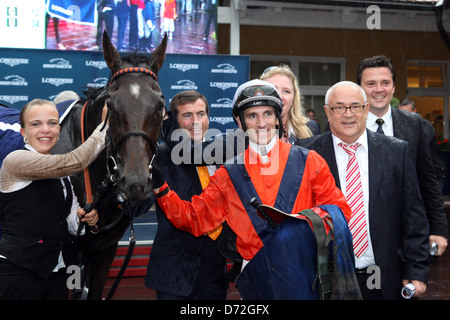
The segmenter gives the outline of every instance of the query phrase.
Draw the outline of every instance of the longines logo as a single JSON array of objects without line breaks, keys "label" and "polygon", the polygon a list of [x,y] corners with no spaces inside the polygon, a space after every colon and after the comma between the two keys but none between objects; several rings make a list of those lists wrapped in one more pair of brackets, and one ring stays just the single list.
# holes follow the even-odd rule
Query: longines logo
[{"label": "longines logo", "polygon": [[[21,101],[23,102],[28,101],[29,97],[27,96],[9,95],[0,95],[0,100],[8,102],[9,104],[13,104]],[[19,126],[20,128],[20,125]]]},{"label": "longines logo", "polygon": [[0,81],[0,85],[7,86],[28,86],[28,84],[25,79],[17,75],[10,75],[4,77],[5,81]]},{"label": "longines logo", "polygon": [[177,84],[171,85],[171,89],[174,90],[198,90],[198,88],[196,84],[193,81],[189,80],[180,80],[176,82],[178,83]]},{"label": "longines logo", "polygon": [[228,63],[222,63],[224,64],[219,64],[216,69],[211,69],[211,73],[224,73],[233,74],[237,74],[238,72],[234,66]]},{"label": "longines logo", "polygon": [[175,69],[179,70],[183,72],[195,69],[199,69],[199,65],[197,64],[193,64],[175,63],[170,63],[170,69]]},{"label": "longines logo", "polygon": [[106,62],[104,61],[100,61],[88,60],[90,61],[85,61],[85,65],[87,66],[91,66],[97,68],[101,70],[105,68],[107,68]]},{"label": "longines logo", "polygon": [[62,58],[55,58],[48,61],[51,63],[43,64],[43,68],[54,69],[72,69],[72,65],[66,60]]},{"label": "longines logo", "polygon": [[11,66],[9,67],[13,67],[17,65],[24,64],[29,64],[29,59],[17,58],[0,58],[0,63],[2,63]]},{"label": "longines logo", "polygon": [[226,124],[234,121],[232,117],[211,117],[210,120],[210,122],[216,122],[221,124],[224,125]]},{"label": "longines logo", "polygon": [[58,87],[65,84],[73,84],[73,79],[71,78],[50,78],[46,77],[48,78],[41,78],[41,83],[47,83],[55,86]]},{"label": "longines logo", "polygon": [[238,83],[234,82],[210,82],[210,87],[215,87],[220,89],[225,90],[232,88],[236,88],[238,87]]}]

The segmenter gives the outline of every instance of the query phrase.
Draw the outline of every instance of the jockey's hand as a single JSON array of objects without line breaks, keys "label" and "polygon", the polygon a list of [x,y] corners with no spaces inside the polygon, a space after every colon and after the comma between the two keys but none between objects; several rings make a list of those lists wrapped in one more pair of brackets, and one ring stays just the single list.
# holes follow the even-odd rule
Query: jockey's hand
[{"label": "jockey's hand", "polygon": [[92,211],[88,213],[85,212],[84,209],[80,208],[78,209],[77,210],[77,214],[80,219],[80,221],[85,222],[90,226],[95,226],[99,219],[98,217],[98,213],[96,209],[92,209]]},{"label": "jockey's hand", "polygon": [[160,187],[161,187],[164,185],[165,181],[165,179],[164,179],[159,165],[156,160],[152,165],[151,174],[152,174],[153,188],[155,192],[158,192]]}]

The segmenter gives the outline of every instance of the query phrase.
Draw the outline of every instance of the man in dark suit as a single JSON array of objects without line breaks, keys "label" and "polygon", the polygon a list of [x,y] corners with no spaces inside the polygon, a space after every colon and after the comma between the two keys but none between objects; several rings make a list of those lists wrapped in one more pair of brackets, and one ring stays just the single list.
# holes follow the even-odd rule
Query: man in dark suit
[{"label": "man in dark suit", "polygon": [[[426,139],[430,143],[430,147],[431,155],[433,162],[436,174],[441,191],[442,190],[445,177],[447,173],[447,168],[445,162],[443,161],[440,148],[438,144],[438,141],[435,129],[430,121],[426,119],[422,118]],[[414,101],[408,98],[404,98],[404,99],[400,101],[398,108],[402,110],[414,113],[418,112],[417,111]],[[447,244],[447,242],[444,243]]]},{"label": "man in dark suit", "polygon": [[[355,263],[363,299],[399,299],[402,285],[412,282],[416,289],[416,298],[425,292],[429,268],[428,261],[428,225],[413,162],[409,156],[407,143],[399,139],[373,133],[365,128],[369,106],[364,92],[359,86],[352,82],[345,81],[337,84],[328,90],[325,100],[326,104],[324,108],[328,118],[330,130],[321,135],[298,141],[297,144],[316,151],[326,160],[338,186],[345,194],[350,204],[346,176],[346,170],[349,158],[341,143],[351,145],[359,144],[355,154],[361,178],[366,231],[368,232],[366,250],[358,257],[355,249]],[[355,233],[351,231],[355,242]],[[353,224],[351,219],[349,225]]]},{"label": "man in dark suit", "polygon": [[[438,251],[436,255],[442,255],[447,246],[448,229],[443,197],[438,181],[430,149],[429,139],[425,129],[423,120],[420,115],[393,108],[390,105],[395,89],[396,74],[391,60],[384,56],[376,56],[364,59],[360,62],[356,75],[356,83],[360,85],[366,93],[370,107],[366,125],[369,130],[375,131],[382,130],[385,135],[393,136],[408,142],[416,168],[422,197],[424,202],[430,227],[430,246],[434,241],[438,246]],[[378,125],[377,121],[382,123]]]},{"label": "man in dark suit", "polygon": [[[152,247],[146,279],[146,286],[155,290],[159,300],[222,300],[226,299],[228,284],[226,272],[226,258],[219,253],[217,237],[220,233],[220,229],[206,235],[195,237],[189,233],[175,228],[169,221],[155,201],[158,224],[157,233]],[[164,177],[172,189],[176,191],[183,200],[190,200],[193,195],[197,195],[201,193],[205,183],[209,182],[209,175],[214,174],[215,166],[197,167],[193,164],[175,164],[170,148],[164,143],[160,143],[158,157],[158,162]],[[209,106],[205,97],[200,93],[191,90],[181,92],[174,96],[170,103],[169,109],[174,118],[167,121],[177,121],[180,128],[186,131],[188,137],[197,142],[201,142],[209,126]]]}]

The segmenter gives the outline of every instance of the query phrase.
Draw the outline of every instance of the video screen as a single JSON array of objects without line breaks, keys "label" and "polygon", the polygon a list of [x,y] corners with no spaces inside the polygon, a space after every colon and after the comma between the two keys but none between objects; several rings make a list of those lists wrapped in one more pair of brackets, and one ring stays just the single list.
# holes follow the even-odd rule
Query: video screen
[{"label": "video screen", "polygon": [[166,33],[169,39],[166,53],[201,54],[217,54],[217,0],[61,0],[1,0],[0,5],[0,34],[0,47],[7,48],[49,49],[66,50],[102,50],[102,38],[103,30],[107,31],[113,43],[119,51],[137,51],[152,52]]}]

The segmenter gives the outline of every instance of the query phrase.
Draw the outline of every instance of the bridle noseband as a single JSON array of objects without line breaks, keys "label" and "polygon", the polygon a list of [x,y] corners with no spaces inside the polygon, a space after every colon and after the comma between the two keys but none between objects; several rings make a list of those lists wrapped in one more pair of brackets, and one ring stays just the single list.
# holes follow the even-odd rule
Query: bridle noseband
[{"label": "bridle noseband", "polygon": [[[141,130],[132,130],[134,131],[129,131],[120,136],[115,145],[111,136],[111,132],[109,131],[110,148],[108,148],[108,154],[114,165],[111,173],[110,169],[108,164],[107,167],[109,173],[112,180],[117,180],[118,167],[115,158],[120,147],[123,142],[128,138],[132,136],[139,136],[143,138],[148,142],[153,153],[152,159],[150,161],[149,165],[150,179],[151,177],[151,172],[154,161],[158,151],[158,147],[157,143],[153,142],[150,136],[145,132]],[[131,73],[142,73],[151,76],[158,83],[158,78],[156,74],[152,71],[148,69],[140,67],[131,67],[122,69],[121,69],[113,74],[110,82],[109,86],[111,86],[113,82],[123,75]],[[162,122],[162,116],[161,119]]]}]

